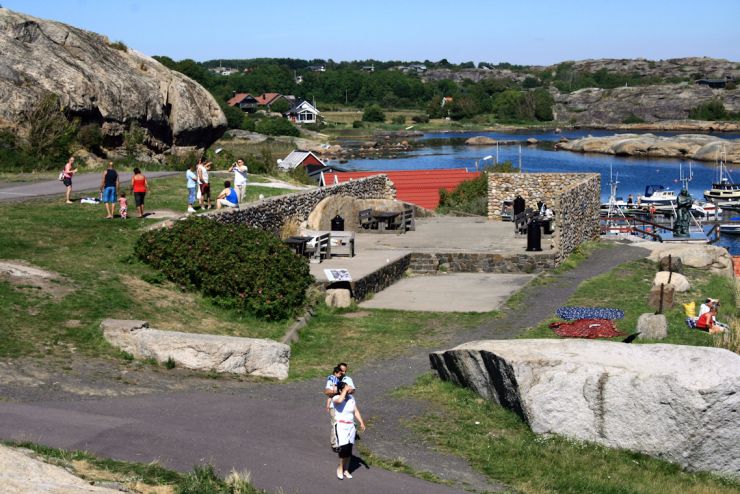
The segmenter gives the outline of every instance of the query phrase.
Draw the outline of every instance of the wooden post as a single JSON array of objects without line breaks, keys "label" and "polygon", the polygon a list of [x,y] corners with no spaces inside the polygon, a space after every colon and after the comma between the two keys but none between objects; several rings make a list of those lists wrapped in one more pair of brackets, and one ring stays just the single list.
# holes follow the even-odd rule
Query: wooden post
[{"label": "wooden post", "polygon": [[662,314],[663,310],[664,294],[664,285],[665,284],[661,283],[660,292],[660,298],[658,312],[657,310],[656,315],[658,314]]},{"label": "wooden post", "polygon": [[[669,254],[668,258],[669,260],[669,273],[668,284],[670,284],[672,279],[672,254]],[[662,305],[661,308],[662,310]]]}]

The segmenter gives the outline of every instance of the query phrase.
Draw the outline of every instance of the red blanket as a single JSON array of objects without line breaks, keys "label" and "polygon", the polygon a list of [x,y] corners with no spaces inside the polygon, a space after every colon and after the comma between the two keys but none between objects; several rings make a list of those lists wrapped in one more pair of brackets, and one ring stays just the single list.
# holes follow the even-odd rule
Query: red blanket
[{"label": "red blanket", "polygon": [[548,325],[557,334],[562,337],[587,338],[591,339],[596,338],[609,338],[619,336],[626,336],[616,328],[612,320],[602,319],[579,319],[572,322],[555,322]]}]

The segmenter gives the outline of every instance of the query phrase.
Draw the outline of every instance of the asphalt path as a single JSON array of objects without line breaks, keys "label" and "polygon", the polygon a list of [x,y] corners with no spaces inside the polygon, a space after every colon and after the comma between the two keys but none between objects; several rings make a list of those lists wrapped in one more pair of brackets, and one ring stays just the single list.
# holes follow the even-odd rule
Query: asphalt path
[{"label": "asphalt path", "polygon": [[[410,354],[383,361],[372,362],[351,373],[357,385],[357,400],[369,426],[359,442],[374,453],[390,459],[401,458],[414,469],[433,472],[439,477],[452,482],[450,486],[428,482],[403,474],[367,467],[360,456],[352,464],[354,479],[341,481],[335,478],[336,456],[328,447],[328,417],[323,408],[322,380],[287,383],[247,383],[239,390],[204,392],[178,392],[86,400],[75,396],[46,402],[20,403],[0,402],[0,439],[25,440],[60,448],[86,450],[105,457],[140,462],[158,461],[169,467],[185,472],[201,462],[210,462],[224,475],[233,470],[250,472],[253,484],[260,488],[287,493],[324,493],[331,488],[353,493],[400,493],[427,494],[464,492],[464,488],[482,491],[503,491],[506,486],[492,482],[475,472],[461,459],[440,453],[411,433],[404,423],[425,412],[427,404],[395,397],[391,393],[400,386],[413,384],[418,376],[429,371],[428,353],[440,348],[414,348]],[[551,283],[525,289],[524,301],[514,310],[507,310],[503,316],[475,329],[452,335],[444,349],[469,340],[514,337],[530,326],[553,315],[556,308],[565,302],[581,281],[606,271],[624,262],[646,256],[646,250],[623,245],[604,251],[599,251],[576,268],[559,276]]]},{"label": "asphalt path", "polygon": [[[22,201],[41,197],[57,195],[63,199],[66,189],[62,182],[55,180],[40,181],[21,183],[4,182],[0,184],[0,201]],[[82,192],[99,191],[103,171],[95,173],[77,173],[73,178],[73,196],[77,196]],[[177,175],[182,172],[168,171],[146,172],[145,175],[148,179]],[[129,172],[119,172],[119,180],[122,187],[128,187],[133,174]]]}]

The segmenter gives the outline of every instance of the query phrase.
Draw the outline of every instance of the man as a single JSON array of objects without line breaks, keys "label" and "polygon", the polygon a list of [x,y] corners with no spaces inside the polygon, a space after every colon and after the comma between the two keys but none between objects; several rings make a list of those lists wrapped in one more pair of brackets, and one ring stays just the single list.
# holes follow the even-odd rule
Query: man
[{"label": "man", "polygon": [[210,209],[211,207],[211,198],[209,178],[209,171],[211,166],[211,162],[201,163],[199,161],[199,166],[197,172],[198,181],[200,189],[200,204],[201,208]]},{"label": "man", "polygon": [[195,210],[193,206],[196,200],[197,175],[194,171],[195,165],[190,164],[186,173],[186,178],[187,182],[186,184],[188,192],[188,204],[187,213],[195,213]]},{"label": "man", "polygon": [[72,176],[79,170],[76,168],[72,168],[75,161],[75,157],[70,157],[67,163],[65,164],[63,172],[63,183],[66,188],[66,204],[71,204],[74,202],[71,200],[72,186]]},{"label": "man", "polygon": [[324,393],[328,398],[326,404],[326,408],[329,413],[331,425],[330,440],[332,448],[336,448],[335,412],[332,399],[338,392],[338,388],[339,382],[343,382],[350,388],[348,392],[350,394],[354,393],[355,389],[354,383],[350,377],[346,375],[348,365],[341,361],[333,370],[332,374],[328,376],[325,384]]},{"label": "man", "polygon": [[114,170],[114,165],[112,161],[110,161],[107,168],[103,174],[100,187],[100,191],[102,196],[102,201],[105,205],[107,215],[106,215],[105,219],[112,219],[114,215],[115,205],[120,184],[118,174],[116,170]]},{"label": "man", "polygon": [[217,209],[221,209],[223,207],[237,207],[239,202],[237,192],[231,186],[231,182],[227,180],[224,183],[224,188],[218,196],[216,201],[217,205]]},{"label": "man", "polygon": [[243,200],[245,191],[248,180],[248,169],[243,160],[239,159],[227,170],[230,172],[234,171],[234,186],[238,193],[240,204]]}]

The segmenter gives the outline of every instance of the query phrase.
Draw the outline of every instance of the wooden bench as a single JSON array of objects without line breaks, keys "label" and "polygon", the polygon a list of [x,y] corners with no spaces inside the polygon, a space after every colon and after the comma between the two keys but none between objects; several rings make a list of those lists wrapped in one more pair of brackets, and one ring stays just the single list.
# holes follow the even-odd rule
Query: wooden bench
[{"label": "wooden bench", "polygon": [[360,227],[366,230],[378,230],[378,220],[373,217],[373,213],[372,209],[367,209],[359,211],[359,223]]},{"label": "wooden bench", "polygon": [[531,220],[535,215],[534,211],[530,208],[527,208],[524,212],[518,213],[514,218],[515,229],[515,233],[524,234],[527,232],[527,226]]},{"label": "wooden bench", "polygon": [[330,251],[330,257],[343,256],[354,257],[355,253],[355,232],[351,231],[323,231],[303,229],[302,228],[301,235],[309,236],[314,238],[328,234],[329,235]]},{"label": "wooden bench", "polygon": [[311,263],[319,263],[324,259],[331,259],[331,243],[330,232],[313,232],[316,234],[307,233],[307,236],[313,236],[313,239],[307,242],[305,246],[305,252],[309,257]]},{"label": "wooden bench", "polygon": [[406,207],[401,213],[394,221],[393,229],[397,230],[399,234],[400,233],[404,233],[415,230],[414,211],[412,207]]}]

